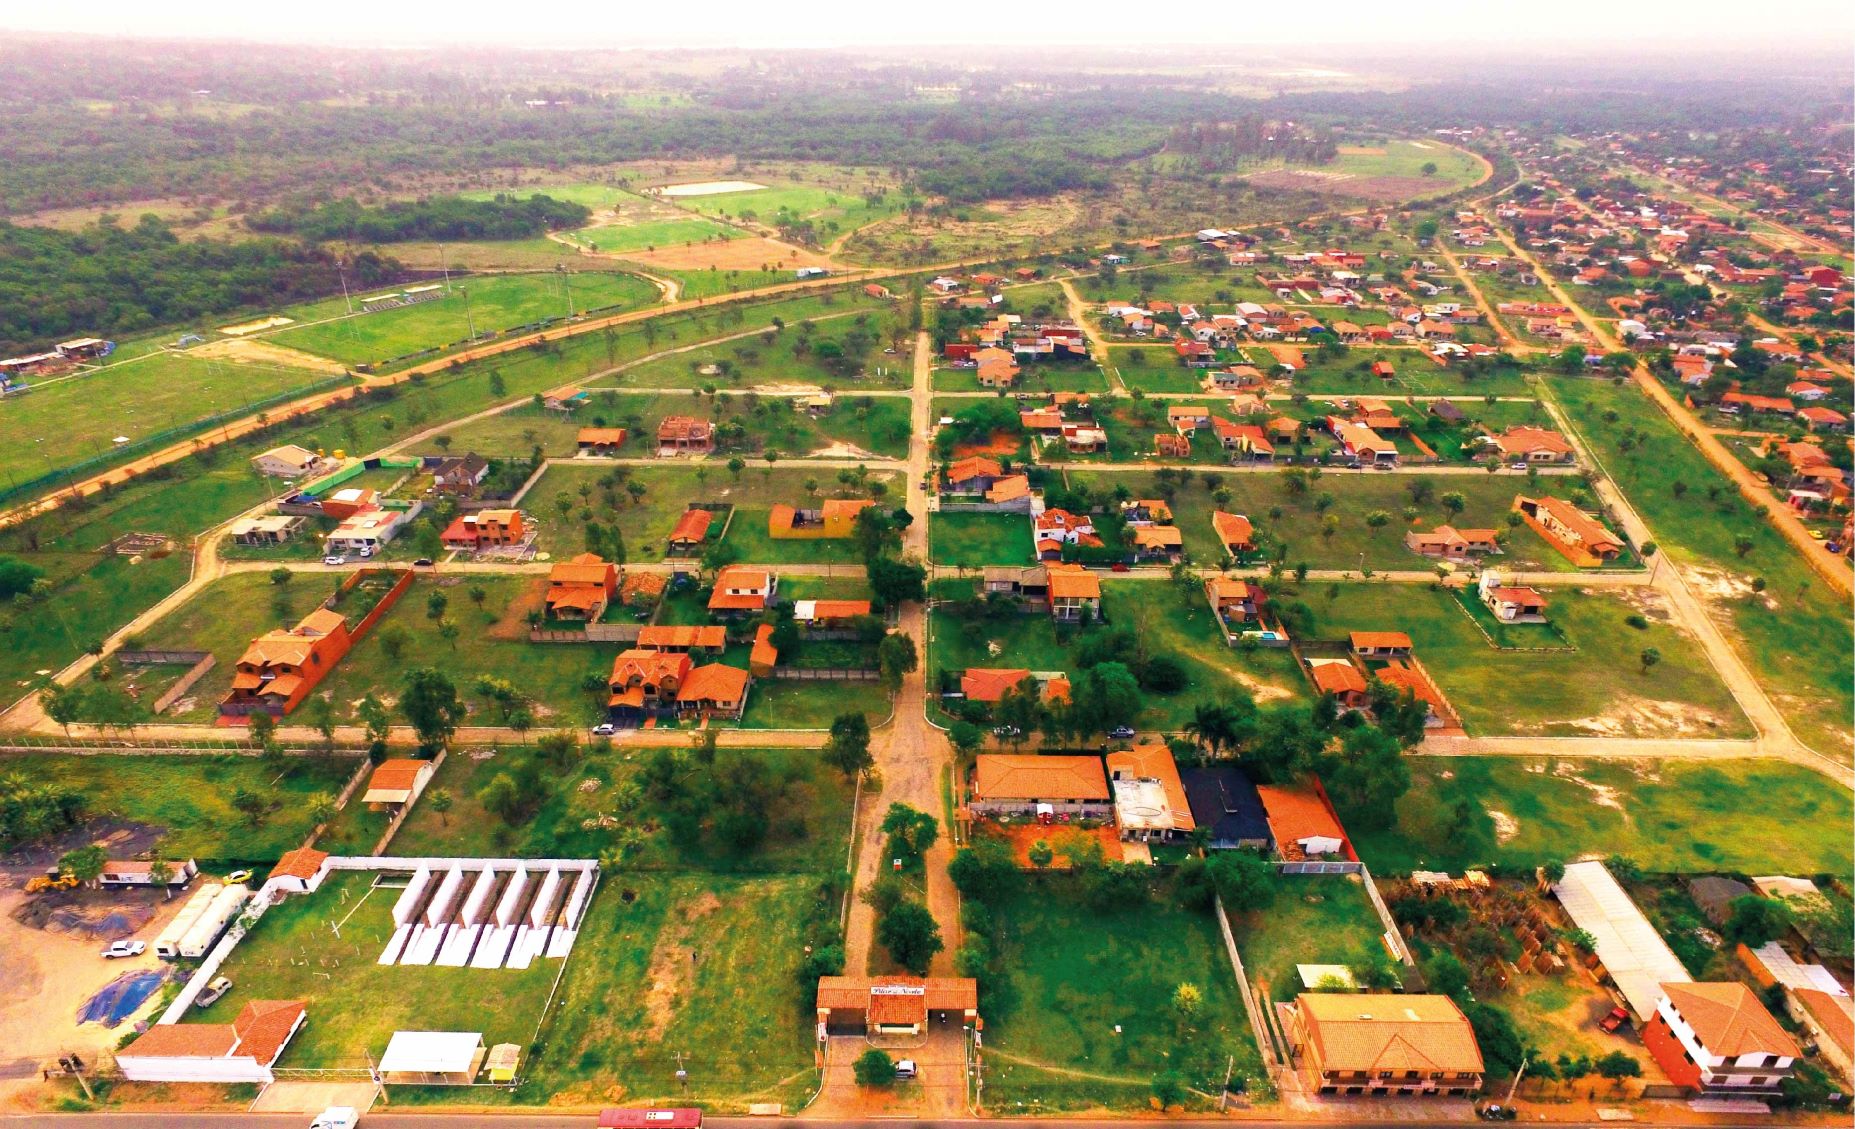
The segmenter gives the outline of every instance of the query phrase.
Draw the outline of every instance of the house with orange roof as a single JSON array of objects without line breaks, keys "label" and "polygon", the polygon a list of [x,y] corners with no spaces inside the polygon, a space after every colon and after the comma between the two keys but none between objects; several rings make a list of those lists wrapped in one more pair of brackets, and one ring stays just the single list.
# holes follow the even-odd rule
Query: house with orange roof
[{"label": "house with orange roof", "polygon": [[1020,373],[1020,367],[1013,353],[1003,348],[989,347],[978,350],[973,356],[975,367],[975,377],[980,387],[997,389],[1010,387],[1015,384]]},{"label": "house with orange roof", "polygon": [[273,1068],[285,1048],[306,1021],[306,1002],[300,1000],[251,1000],[231,1023],[157,1023],[114,1054],[117,1066],[127,1080],[140,1082],[244,1084],[266,1085],[275,1080]]},{"label": "house with orange roof", "polygon": [[700,553],[702,545],[706,540],[714,518],[713,511],[701,508],[691,507],[681,514],[666,541],[666,546],[668,554],[688,556]]},{"label": "house with orange roof", "polygon": [[666,456],[689,454],[707,454],[714,450],[714,426],[710,421],[691,416],[674,415],[665,418],[659,424],[657,430],[658,454]]},{"label": "house with orange roof", "polygon": [[1495,529],[1461,529],[1445,524],[1427,532],[1414,529],[1407,531],[1404,541],[1408,549],[1422,556],[1460,563],[1470,561],[1476,556],[1502,553]]},{"label": "house with orange roof", "polygon": [[1161,499],[1131,499],[1120,503],[1121,517],[1130,526],[1161,524],[1171,523],[1174,514],[1168,502]]},{"label": "house with orange roof", "polygon": [[768,532],[773,539],[844,539],[854,535],[857,515],[876,503],[868,499],[825,499],[817,509],[801,509],[782,504],[773,506],[770,510]]},{"label": "house with orange roof", "polygon": [[425,788],[434,774],[435,767],[432,761],[412,758],[391,758],[382,761],[373,768],[361,799],[372,810],[398,809],[415,801]]},{"label": "house with orange roof", "polygon": [[617,455],[629,436],[626,428],[600,427],[583,427],[578,430],[576,438],[577,451],[582,454],[600,456]]},{"label": "house with orange roof", "polygon": [[793,605],[793,616],[795,623],[818,630],[836,630],[851,626],[854,620],[872,615],[872,602],[865,599],[807,599],[795,601]]},{"label": "house with orange roof", "polygon": [[1028,513],[1032,505],[1033,494],[1028,476],[1020,474],[999,478],[985,491],[984,498],[988,504],[1005,508],[1012,512]]},{"label": "house with orange roof", "polygon": [[1050,613],[1054,619],[1062,621],[1077,621],[1085,617],[1098,618],[1100,613],[1101,591],[1099,578],[1081,565],[1057,562],[1047,565],[1047,577]]},{"label": "house with orange roof", "polygon": [[1183,556],[1183,542],[1182,533],[1177,527],[1169,525],[1138,525],[1129,527],[1135,562],[1141,563],[1174,563]]},{"label": "house with orange roof", "polygon": [[971,978],[890,976],[880,977],[848,976],[820,976],[815,1000],[817,1028],[829,1035],[919,1037],[925,1034],[931,1024],[945,1029],[980,1028],[977,981]]},{"label": "house with orange roof", "polygon": [[1177,434],[1187,438],[1195,437],[1196,429],[1211,426],[1212,416],[1208,408],[1196,405],[1173,404],[1167,407],[1167,422]]},{"label": "house with orange roof", "polygon": [[260,893],[275,900],[278,895],[315,892],[326,873],[324,865],[329,857],[328,853],[309,846],[301,846],[285,852],[270,872]]},{"label": "house with orange roof", "polygon": [[547,614],[554,619],[593,622],[598,620],[617,593],[618,575],[616,566],[593,553],[584,553],[551,565],[545,597]]},{"label": "house with orange roof", "polygon": [[1403,632],[1383,631],[1354,631],[1349,634],[1348,644],[1351,654],[1363,659],[1384,659],[1409,657],[1413,650],[1413,644],[1409,635]]},{"label": "house with orange roof", "polygon": [[778,650],[771,640],[775,629],[774,625],[763,623],[757,627],[749,658],[749,672],[754,677],[771,677],[778,661]]},{"label": "house with orange roof", "polygon": [[1855,1002],[1849,995],[1832,993],[1818,988],[1791,988],[1787,994],[1787,1010],[1816,1045],[1823,1060],[1845,1079],[1855,1073]]},{"label": "house with orange roof", "polygon": [[1356,861],[1357,856],[1323,788],[1316,782],[1308,786],[1257,785],[1257,790],[1278,854],[1285,860],[1291,862],[1315,859],[1340,859]]},{"label": "house with orange roof", "polygon": [[1068,701],[1071,685],[1066,675],[1060,672],[1041,672],[1018,668],[967,668],[960,676],[961,695],[966,700],[991,704],[1001,701],[1008,691],[1021,688],[1026,692],[1035,692],[1043,702]]},{"label": "house with orange roof", "polygon": [[636,647],[625,650],[615,657],[608,681],[608,717],[613,723],[634,726],[653,716],[664,716],[674,711],[677,696],[694,666],[690,655]]},{"label": "house with orange roof", "polygon": [[524,514],[519,509],[487,509],[460,515],[441,533],[441,541],[448,549],[479,551],[487,548],[512,546],[522,544],[528,534]]},{"label": "house with orange roof", "polygon": [[1494,448],[1503,459],[1539,464],[1568,463],[1574,459],[1573,448],[1563,435],[1554,430],[1517,424],[1489,438]]},{"label": "house with orange roof", "polygon": [[1064,545],[1071,544],[1088,547],[1100,547],[1103,543],[1095,532],[1091,518],[1058,508],[1051,508],[1033,515],[1033,540],[1039,559],[1050,560],[1060,559]]},{"label": "house with orange roof", "polygon": [[666,625],[652,624],[641,627],[635,642],[638,648],[673,654],[718,654],[727,647],[727,627],[717,624],[693,625]]},{"label": "house with orange roof", "polygon": [[1795,418],[1804,425],[1806,429],[1814,431],[1818,429],[1835,430],[1847,429],[1849,417],[1834,409],[1819,404],[1802,407],[1795,412]]},{"label": "house with orange roof", "polygon": [[777,575],[767,569],[749,566],[733,565],[724,568],[717,574],[708,606],[712,614],[731,617],[762,612],[773,604],[777,591]]},{"label": "house with orange roof", "polygon": [[1729,414],[1752,413],[1761,412],[1782,415],[1791,415],[1795,408],[1788,398],[1759,395],[1735,391],[1731,391],[1722,395],[1719,402],[1721,412]]},{"label": "house with orange roof", "polygon": [[1449,706],[1439,690],[1421,668],[1408,664],[1403,660],[1393,659],[1372,673],[1375,678],[1425,705],[1425,727],[1432,728],[1459,724],[1459,720]]},{"label": "house with orange roof", "polygon": [[1396,465],[1399,453],[1395,443],[1382,437],[1370,428],[1331,414],[1327,419],[1328,428],[1338,442],[1341,453],[1352,461],[1377,465]]},{"label": "house with orange roof", "polygon": [[1535,588],[1504,583],[1498,573],[1488,569],[1477,578],[1477,588],[1479,599],[1499,621],[1509,623],[1542,623],[1546,621],[1547,598]]},{"label": "house with orange roof", "polygon": [[1247,516],[1218,510],[1211,513],[1212,530],[1228,556],[1239,559],[1255,551],[1253,526]]},{"label": "house with orange roof", "polygon": [[1331,697],[1341,710],[1360,710],[1366,707],[1368,700],[1368,685],[1365,675],[1353,662],[1344,659],[1322,658],[1308,658],[1304,664],[1317,695]]},{"label": "house with orange roof", "polygon": [[676,711],[680,717],[723,718],[738,719],[743,713],[751,677],[748,670],[719,663],[712,663],[692,669],[676,696]]},{"label": "house with orange roof", "polygon": [[1514,506],[1530,526],[1565,556],[1581,567],[1590,567],[1614,560],[1621,552],[1624,542],[1596,520],[1565,500],[1549,496],[1534,498],[1516,496]]},{"label": "house with orange roof", "polygon": [[1391,1095],[1471,1097],[1481,1090],[1485,1066],[1472,1026],[1456,1003],[1445,995],[1328,993],[1299,993],[1290,1010],[1289,1034],[1306,1085],[1322,1094],[1344,1096]]},{"label": "house with orange roof", "polygon": [[1714,1096],[1737,1095],[1773,1096],[1793,1073],[1802,1050],[1746,984],[1734,982],[1663,983],[1654,1015],[1642,1029],[1643,1043],[1669,1080],[1690,1092]]},{"label": "house with orange roof", "polygon": [[349,553],[372,555],[397,536],[409,523],[420,507],[416,503],[413,508],[405,509],[371,506],[347,516],[324,539],[325,551],[336,554]]},{"label": "house with orange roof", "polygon": [[1165,840],[1188,836],[1197,826],[1175,758],[1167,745],[1154,743],[1108,753],[1106,766],[1113,792],[1116,823],[1123,838],[1147,841],[1155,838]]},{"label": "house with orange roof", "polygon": [[958,459],[949,465],[943,477],[943,493],[958,495],[983,495],[1004,473],[1002,465],[994,458],[976,455]]},{"label": "house with orange roof", "polygon": [[1245,579],[1211,575],[1203,581],[1207,598],[1225,628],[1227,640],[1233,626],[1257,622],[1268,597],[1260,587]]},{"label": "house with orange roof", "polygon": [[280,718],[297,707],[348,651],[353,643],[345,617],[330,609],[319,607],[306,615],[294,628],[269,631],[253,640],[236,664],[231,688],[219,707],[223,716],[244,716],[262,710]]},{"label": "house with orange roof", "polygon": [[976,758],[968,808],[979,816],[1028,815],[1106,819],[1113,814],[1112,794],[1099,755],[982,754]]}]

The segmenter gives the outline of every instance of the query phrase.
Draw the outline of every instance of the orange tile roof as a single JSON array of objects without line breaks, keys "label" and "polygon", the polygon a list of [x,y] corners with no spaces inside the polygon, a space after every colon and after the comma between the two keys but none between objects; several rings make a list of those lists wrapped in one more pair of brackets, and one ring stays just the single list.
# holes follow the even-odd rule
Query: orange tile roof
[{"label": "orange tile roof", "polygon": [[1251,543],[1253,539],[1253,527],[1247,516],[1228,513],[1223,511],[1214,511],[1212,515],[1212,523],[1214,531],[1221,541],[1226,545]]},{"label": "orange tile roof", "polygon": [[1001,466],[996,460],[982,456],[971,456],[952,463],[949,467],[946,477],[949,482],[961,482],[981,477],[997,478],[1002,472]]},{"label": "orange tile roof", "polygon": [[871,600],[832,599],[811,600],[814,620],[824,620],[849,618],[871,614]]},{"label": "orange tile roof", "polygon": [[686,684],[690,672],[691,660],[687,654],[667,652],[641,647],[635,647],[622,652],[615,659],[609,679],[610,686],[627,687],[634,683],[665,688],[665,683]]},{"label": "orange tile roof", "polygon": [[1814,1019],[1825,1035],[1848,1055],[1855,1052],[1855,1007],[1848,996],[1838,996],[1819,989],[1792,989],[1799,1002]]},{"label": "orange tile roof", "polygon": [[299,847],[284,853],[270,873],[271,877],[283,876],[307,880],[313,877],[320,869],[324,861],[329,857],[328,853],[311,847]]},{"label": "orange tile roof", "polygon": [[761,624],[756,630],[755,638],[750,651],[750,666],[764,666],[770,668],[778,664],[778,650],[770,641],[775,628],[770,624]]},{"label": "orange tile roof", "polygon": [[1100,757],[1091,756],[1050,756],[1014,754],[987,754],[978,756],[973,789],[974,799],[1104,801],[1111,796]]},{"label": "orange tile roof", "polygon": [[825,499],[820,506],[821,516],[828,519],[834,516],[847,516],[853,518],[863,510],[875,505],[874,501],[869,499]]},{"label": "orange tile roof", "polygon": [[1659,987],[1708,1052],[1731,1059],[1744,1055],[1761,1053],[1796,1058],[1801,1052],[1795,1043],[1747,986],[1734,982],[1664,983]]},{"label": "orange tile roof", "polygon": [[366,791],[410,792],[415,785],[419,776],[430,767],[430,761],[407,758],[396,758],[383,761],[375,767],[369,779]]},{"label": "orange tile roof", "polygon": [[1157,780],[1164,791],[1175,831],[1191,831],[1196,827],[1174,757],[1170,749],[1164,744],[1148,744],[1109,753],[1106,758],[1107,771],[1112,779],[1117,772],[1134,778]]},{"label": "orange tile roof", "polygon": [[1133,540],[1136,547],[1166,549],[1182,547],[1182,534],[1178,527],[1159,525],[1132,526]]},{"label": "orange tile roof", "polygon": [[223,1058],[232,1052],[239,1040],[232,1024],[202,1023],[156,1024],[117,1053],[121,1057],[160,1057]]},{"label": "orange tile roof", "polygon": [[1349,645],[1354,650],[1361,650],[1371,648],[1391,648],[1412,649],[1413,645],[1410,636],[1403,632],[1381,631],[1356,631],[1349,634]]},{"label": "orange tile roof", "polygon": [[1081,566],[1059,567],[1052,563],[1047,572],[1048,591],[1052,598],[1078,599],[1099,599],[1101,595],[1100,579]]},{"label": "orange tile roof", "polygon": [[1271,830],[1279,849],[1286,851],[1303,839],[1317,836],[1347,841],[1346,833],[1332,812],[1314,789],[1291,789],[1267,784],[1256,786]]},{"label": "orange tile roof", "polygon": [[1231,600],[1244,601],[1254,596],[1260,599],[1262,591],[1245,579],[1220,576],[1207,577],[1207,587],[1212,599],[1219,601]]},{"label": "orange tile roof", "polygon": [[1366,691],[1367,685],[1364,675],[1349,662],[1338,660],[1312,661],[1308,667],[1311,678],[1318,692],[1335,694],[1360,693]]},{"label": "orange tile roof", "polygon": [[271,1065],[281,1053],[305,1011],[305,1002],[301,1000],[253,1000],[246,1005],[232,1025],[240,1039],[238,1054],[249,1056],[262,1065]]},{"label": "orange tile roof", "polygon": [[706,649],[719,649],[726,646],[726,628],[721,625],[648,625],[640,629],[636,642],[639,648],[666,650],[695,648]]},{"label": "orange tile roof", "polygon": [[989,502],[1006,502],[1029,496],[1031,492],[1029,480],[1025,475],[1014,475],[999,479],[987,490],[986,497]]},{"label": "orange tile roof", "polygon": [[750,676],[748,670],[719,663],[713,663],[692,669],[677,696],[678,702],[692,702],[711,701],[725,703],[740,703],[745,696]]},{"label": "orange tile roof", "polygon": [[689,509],[682,514],[669,537],[670,542],[699,542],[705,539],[713,519],[713,512],[703,509]]},{"label": "orange tile roof", "polygon": [[1542,450],[1560,456],[1572,454],[1572,447],[1561,434],[1553,430],[1528,426],[1517,425],[1510,427],[1494,438],[1502,452],[1513,454],[1525,454]]},{"label": "orange tile roof", "polygon": [[547,606],[551,609],[558,608],[573,608],[589,612],[606,598],[603,586],[590,586],[581,584],[554,588],[549,590],[546,597]]},{"label": "orange tile roof", "polygon": [[627,429],[611,427],[583,427],[578,430],[576,441],[578,445],[603,445],[618,446],[623,445],[628,435]]},{"label": "orange tile roof", "polygon": [[333,634],[345,628],[346,620],[340,613],[328,608],[316,608],[303,617],[298,626],[298,630],[320,636]]},{"label": "orange tile roof", "polygon": [[882,977],[828,976],[819,978],[816,1001],[818,1009],[843,1010],[865,1009],[872,1003],[872,988],[921,988],[925,1007],[931,1010],[976,1011],[978,1004],[977,982],[971,979],[948,977],[913,978],[900,976]]},{"label": "orange tile roof", "polygon": [[583,553],[564,561],[556,562],[551,566],[548,577],[550,584],[582,584],[603,586],[615,572],[615,566],[592,553]]},{"label": "orange tile roof", "polygon": [[1587,546],[1608,544],[1621,547],[1621,539],[1612,534],[1598,522],[1569,502],[1553,496],[1542,496],[1532,500],[1538,509],[1546,512],[1559,524],[1576,536]]},{"label": "orange tile roof", "polygon": [[969,700],[983,702],[996,702],[1001,700],[1005,693],[1029,677],[1030,672],[1026,669],[980,668],[968,668],[961,676],[961,692]]},{"label": "orange tile roof", "polygon": [[1484,1069],[1483,1059],[1469,1022],[1452,1000],[1442,995],[1363,995],[1352,993],[1303,993],[1296,999],[1310,1043],[1324,1071],[1401,1073],[1407,1071],[1480,1074]]}]

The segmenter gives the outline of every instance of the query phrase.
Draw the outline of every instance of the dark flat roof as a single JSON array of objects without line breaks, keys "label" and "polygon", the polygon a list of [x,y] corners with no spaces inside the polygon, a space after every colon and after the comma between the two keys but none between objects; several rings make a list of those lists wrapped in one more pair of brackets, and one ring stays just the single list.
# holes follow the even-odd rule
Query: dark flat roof
[{"label": "dark flat roof", "polygon": [[1270,841],[1271,834],[1265,811],[1255,786],[1241,767],[1230,764],[1213,764],[1198,767],[1180,768],[1180,775],[1193,818],[1199,827],[1209,830],[1213,843],[1246,840]]}]

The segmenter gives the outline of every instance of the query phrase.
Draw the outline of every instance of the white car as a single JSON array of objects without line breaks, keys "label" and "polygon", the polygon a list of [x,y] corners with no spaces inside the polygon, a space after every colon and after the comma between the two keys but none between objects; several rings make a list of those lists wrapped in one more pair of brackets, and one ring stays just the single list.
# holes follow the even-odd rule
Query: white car
[{"label": "white car", "polygon": [[130,958],[138,956],[146,951],[146,943],[138,940],[119,940],[110,944],[101,954],[106,959]]},{"label": "white car", "polygon": [[358,1124],[359,1116],[354,1107],[336,1106],[327,1108],[310,1124],[309,1129],[353,1129]]},{"label": "white car", "polygon": [[219,1000],[233,988],[233,981],[229,978],[222,975],[213,979],[195,998],[195,1006],[202,1009],[210,1007]]},{"label": "white car", "polygon": [[615,734],[617,728],[611,721],[594,725],[591,730],[592,734],[596,736],[610,736]]},{"label": "white car", "polygon": [[323,564],[331,566],[337,566],[346,564],[346,557],[342,555],[328,555],[323,558]]}]

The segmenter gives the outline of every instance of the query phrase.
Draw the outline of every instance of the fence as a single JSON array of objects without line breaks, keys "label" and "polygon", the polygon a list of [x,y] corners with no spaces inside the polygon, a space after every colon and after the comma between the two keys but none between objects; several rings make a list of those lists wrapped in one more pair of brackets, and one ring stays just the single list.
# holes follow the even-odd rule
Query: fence
[{"label": "fence", "polygon": [[211,656],[210,652],[198,651],[147,649],[122,649],[113,653],[112,657],[118,662],[124,665],[192,665]]},{"label": "fence", "polygon": [[1218,925],[1230,959],[1241,998],[1266,1070],[1272,1071],[1282,1061],[1282,1057],[1254,997],[1236,942],[1220,897],[1214,901]]},{"label": "fence", "polygon": [[531,629],[528,637],[530,642],[540,643],[577,644],[611,642],[629,643],[638,640],[645,625],[637,623],[626,624],[618,623],[597,623],[589,625],[583,630],[543,629],[539,628]]},{"label": "fence", "polygon": [[1274,864],[1281,875],[1346,875],[1362,873],[1364,867],[1362,863],[1355,861],[1282,860]]},{"label": "fence", "polygon": [[342,584],[337,594],[331,596],[324,606],[332,610],[337,602],[361,581],[363,577],[380,574],[393,575],[397,572],[398,580],[350,632],[351,642],[358,643],[396,603],[413,581],[414,573],[409,569],[398,570],[381,568],[377,569],[363,569],[353,572]]},{"label": "fence", "polygon": [[1408,970],[1416,970],[1416,961],[1405,943],[1395,920],[1385,903],[1368,868],[1360,862],[1359,871],[1367,895],[1384,927],[1387,940],[1394,946],[1397,955]]},{"label": "fence", "polygon": [[880,677],[879,671],[872,669],[802,668],[774,666],[770,677],[775,680],[828,681],[864,681],[875,680]]},{"label": "fence", "polygon": [[167,690],[155,700],[151,708],[153,713],[159,716],[189,691],[207,673],[216,666],[216,658],[209,653],[204,655]]}]

